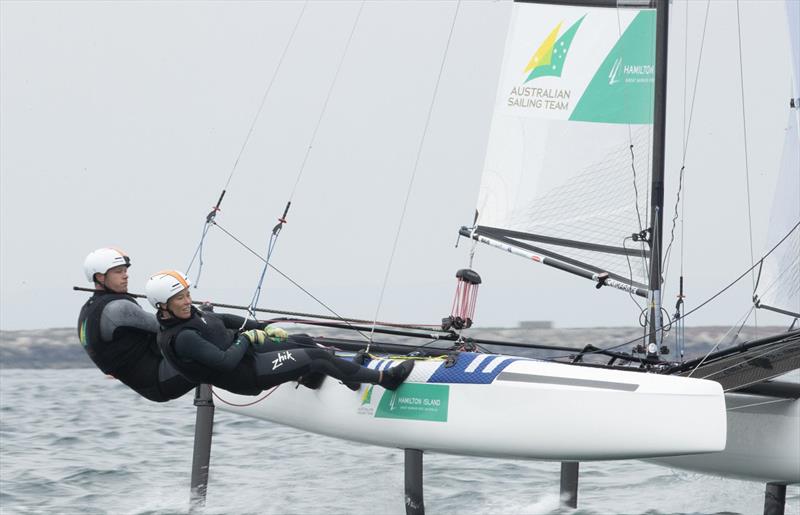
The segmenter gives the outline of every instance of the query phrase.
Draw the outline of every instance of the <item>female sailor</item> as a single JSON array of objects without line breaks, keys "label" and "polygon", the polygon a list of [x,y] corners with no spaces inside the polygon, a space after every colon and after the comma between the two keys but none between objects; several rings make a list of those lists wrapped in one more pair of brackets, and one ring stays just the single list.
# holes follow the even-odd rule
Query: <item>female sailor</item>
[{"label": "female sailor", "polygon": [[373,370],[334,356],[327,350],[320,348],[302,347],[281,329],[268,327],[264,330],[252,329],[239,333],[241,323],[235,324],[228,315],[221,317],[213,313],[201,312],[193,306],[189,290],[190,283],[184,275],[174,270],[167,270],[153,275],[145,286],[148,299],[157,310],[157,316],[160,326],[158,342],[164,357],[183,375],[194,382],[211,384],[232,392],[245,395],[254,395],[264,390],[308,375],[323,374],[336,378],[349,386],[361,383],[376,384],[393,391],[408,377],[415,364],[411,359],[385,371]]}]

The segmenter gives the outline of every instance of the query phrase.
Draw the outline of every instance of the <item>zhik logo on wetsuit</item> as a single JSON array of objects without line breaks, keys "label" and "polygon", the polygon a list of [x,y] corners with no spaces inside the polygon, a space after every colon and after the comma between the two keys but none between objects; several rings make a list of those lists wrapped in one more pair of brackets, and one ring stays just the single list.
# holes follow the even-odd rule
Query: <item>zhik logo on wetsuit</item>
[{"label": "zhik logo on wetsuit", "polygon": [[296,361],[292,355],[290,351],[285,351],[279,353],[276,359],[272,361],[273,365],[273,371],[280,366],[286,361],[290,360],[292,361]]}]

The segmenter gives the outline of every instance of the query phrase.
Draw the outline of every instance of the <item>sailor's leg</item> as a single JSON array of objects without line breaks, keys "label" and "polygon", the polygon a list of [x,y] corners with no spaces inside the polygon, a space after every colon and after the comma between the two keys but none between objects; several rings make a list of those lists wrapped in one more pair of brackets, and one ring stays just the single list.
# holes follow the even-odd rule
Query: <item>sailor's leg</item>
[{"label": "sailor's leg", "polygon": [[323,373],[346,383],[363,383],[378,384],[381,380],[382,376],[381,372],[361,366],[351,361],[339,358],[324,350],[320,349],[308,349],[309,354],[312,358],[312,371]]},{"label": "sailor's leg", "polygon": [[328,351],[321,349],[305,348],[254,354],[258,384],[262,388],[268,388],[289,381],[296,380],[310,373],[322,373],[335,378],[345,383],[353,384],[362,383],[379,384],[388,389],[396,389],[408,376],[413,368],[414,362],[409,360],[384,372],[376,371],[347,360],[335,357]]},{"label": "sailor's leg", "polygon": [[362,366],[352,361],[338,358],[323,350],[317,349],[307,349],[312,358],[312,371],[322,372],[343,382],[349,387],[354,384],[363,383],[378,384],[387,389],[394,390],[408,377],[414,366],[414,360],[407,360],[392,368],[381,372]]},{"label": "sailor's leg", "polygon": [[289,348],[285,350],[254,353],[253,356],[255,365],[257,385],[262,389],[267,389],[285,382],[298,380],[303,376],[310,373],[312,360],[308,355],[306,349]]}]

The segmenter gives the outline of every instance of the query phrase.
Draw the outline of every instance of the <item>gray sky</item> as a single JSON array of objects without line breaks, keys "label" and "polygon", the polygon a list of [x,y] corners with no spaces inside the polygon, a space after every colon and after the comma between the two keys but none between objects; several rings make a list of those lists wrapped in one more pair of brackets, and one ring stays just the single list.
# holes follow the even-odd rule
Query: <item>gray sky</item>
[{"label": "gray sky", "polygon": [[[163,268],[185,269],[198,243],[204,219],[222,189],[303,5],[301,1],[237,2],[5,2],[0,2],[0,280],[0,328],[13,329],[72,326],[87,295],[70,291],[73,285],[87,286],[81,267],[86,253],[100,246],[117,245],[132,255],[131,291],[142,292],[147,276]],[[342,315],[373,318],[457,2],[453,1],[367,1],[307,161],[272,263]],[[510,2],[464,1],[460,6],[379,319],[431,324],[450,313],[456,270],[467,265],[468,241],[454,248],[458,228],[472,221],[511,6]],[[743,157],[735,2],[713,1],[687,158],[685,267],[689,309],[750,266]],[[290,196],[361,2],[311,1],[229,187],[217,222],[263,255],[269,232]],[[475,320],[482,325],[515,325],[518,320],[551,319],[559,326],[634,325],[638,311],[625,293],[595,290],[591,283],[482,247],[474,264],[484,279]],[[773,186],[770,178],[780,159],[789,90],[788,42],[781,1],[741,2],[755,254],[760,254]],[[217,228],[206,239],[205,266],[195,298],[249,304],[262,263]],[[673,4],[670,84],[668,175],[680,168],[686,4]],[[274,272],[268,273],[260,306],[325,313],[324,309]],[[687,322],[692,325],[734,323],[747,309],[749,282]],[[706,2],[690,2],[688,61],[690,96]],[[667,302],[671,311],[679,261],[675,259],[668,279]],[[671,214],[675,194],[669,187],[666,199]]]}]

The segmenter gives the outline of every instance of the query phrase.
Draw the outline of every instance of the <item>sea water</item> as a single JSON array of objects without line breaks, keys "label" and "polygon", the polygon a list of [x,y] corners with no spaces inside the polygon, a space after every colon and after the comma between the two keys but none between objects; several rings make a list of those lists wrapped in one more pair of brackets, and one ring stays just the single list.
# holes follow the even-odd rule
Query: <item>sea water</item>
[{"label": "sea water", "polygon": [[[195,413],[191,395],[162,405],[144,400],[118,382],[93,369],[47,370],[0,370],[0,514],[35,513],[89,513],[140,514],[183,513],[188,511]],[[403,452],[332,439],[216,410],[206,509],[207,514],[404,514]],[[674,470],[636,461],[581,463],[578,511],[559,508],[559,463],[483,459],[433,454],[424,454],[424,497],[427,514],[500,514],[583,513],[587,514],[732,513],[761,514],[765,485]],[[800,514],[800,488],[791,486],[787,492],[787,514]],[[603,438],[586,427],[586,438]]]}]

